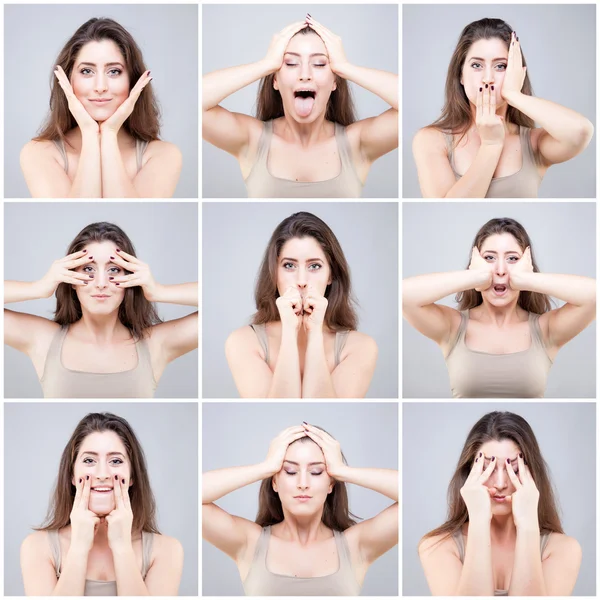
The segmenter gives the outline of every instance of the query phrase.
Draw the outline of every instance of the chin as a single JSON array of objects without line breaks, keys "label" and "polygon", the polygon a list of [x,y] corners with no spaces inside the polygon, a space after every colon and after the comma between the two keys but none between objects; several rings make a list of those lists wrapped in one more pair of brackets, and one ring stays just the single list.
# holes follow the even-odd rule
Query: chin
[{"label": "chin", "polygon": [[111,513],[115,509],[114,500],[109,504],[103,501],[102,503],[98,502],[90,502],[89,506],[89,510],[96,514],[96,515],[100,517],[105,516]]}]

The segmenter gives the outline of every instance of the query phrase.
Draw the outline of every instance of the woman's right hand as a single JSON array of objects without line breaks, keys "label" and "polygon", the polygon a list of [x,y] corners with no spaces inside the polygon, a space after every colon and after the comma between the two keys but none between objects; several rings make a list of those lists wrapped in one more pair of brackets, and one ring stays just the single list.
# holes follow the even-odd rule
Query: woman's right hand
[{"label": "woman's right hand", "polygon": [[297,32],[306,27],[308,27],[306,20],[299,22],[293,23],[274,35],[264,60],[268,63],[270,72],[274,72],[280,69],[282,65],[285,51],[290,40]]},{"label": "woman's right hand", "polygon": [[297,333],[302,323],[303,307],[303,300],[299,291],[297,288],[290,286],[283,295],[276,298],[276,305],[278,309],[282,325],[282,329],[287,329]]},{"label": "woman's right hand", "polygon": [[100,518],[88,508],[91,489],[91,480],[88,475],[84,481],[81,477],[76,486],[76,495],[74,499],[72,510],[70,514],[71,532],[71,547],[77,548],[78,551],[89,552],[93,545],[96,526],[100,523]]},{"label": "woman's right hand", "polygon": [[94,133],[99,133],[100,129],[99,125],[85,109],[79,100],[75,95],[69,80],[61,66],[59,64],[55,69],[54,73],[67,99],[69,109],[76,121],[82,132],[87,131]]},{"label": "woman's right hand", "polygon": [[81,273],[72,270],[91,261],[93,256],[87,256],[87,250],[81,250],[81,251],[73,253],[61,259],[54,261],[48,272],[44,276],[38,283],[41,298],[50,298],[60,283],[64,283],[76,285],[87,285],[91,278],[87,273]]},{"label": "woman's right hand", "polygon": [[276,437],[272,441],[269,447],[268,453],[264,463],[271,475],[278,473],[281,469],[287,448],[290,444],[298,439],[307,436],[302,425],[290,427],[284,430]]},{"label": "woman's right hand", "polygon": [[489,488],[484,485],[491,475],[496,465],[495,457],[492,457],[488,466],[484,471],[483,467],[484,461],[483,453],[479,452],[468,477],[460,491],[467,508],[470,522],[489,522],[492,516],[491,505],[491,498],[496,492],[496,487]]},{"label": "woman's right hand", "polygon": [[492,264],[486,261],[481,255],[477,247],[475,245],[472,250],[471,259],[468,270],[477,272],[480,276],[480,282],[475,289],[476,291],[480,292],[489,288],[492,284],[493,275],[492,270]]},{"label": "woman's right hand", "polygon": [[496,98],[494,90],[486,85],[479,88],[476,100],[476,127],[481,139],[481,145],[496,145],[503,146],[505,137],[505,133],[504,118],[496,114]]}]

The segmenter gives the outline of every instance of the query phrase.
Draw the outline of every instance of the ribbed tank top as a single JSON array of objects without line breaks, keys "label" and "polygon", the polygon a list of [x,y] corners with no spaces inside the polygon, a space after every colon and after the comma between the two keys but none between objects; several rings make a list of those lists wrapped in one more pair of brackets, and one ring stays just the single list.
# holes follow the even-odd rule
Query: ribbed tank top
[{"label": "ribbed tank top", "polygon": [[[107,581],[85,580],[84,596],[118,596],[117,581]],[[141,573],[144,581],[149,569],[154,537],[154,533],[142,532],[142,568]],[[58,530],[50,530],[48,534],[57,579],[61,577],[61,551]]]},{"label": "ribbed tank top", "polygon": [[[540,184],[542,179],[538,171],[539,159],[533,151],[531,144],[531,128],[520,126],[519,133],[522,157],[522,166],[519,171],[511,175],[493,178],[486,194],[485,198],[537,198]],[[456,171],[454,160],[453,136],[444,132],[448,153],[449,161],[457,182],[463,176]]]},{"label": "ribbed tank top", "polygon": [[350,554],[346,539],[343,533],[333,530],[339,561],[339,569],[334,574],[318,577],[304,578],[275,574],[267,570],[267,558],[269,542],[271,535],[271,525],[263,528],[257,544],[252,564],[243,585],[246,596],[356,596],[360,595],[361,586],[357,582],[352,568]]},{"label": "ribbed tank top", "polygon": [[71,370],[64,367],[61,360],[62,347],[69,328],[67,326],[59,329],[52,340],[45,363],[43,376],[40,380],[45,398],[153,398],[156,385],[153,374],[149,349],[146,340],[142,339],[135,342],[138,360],[136,367],[127,371],[112,373],[93,373]]},{"label": "ribbed tank top", "polygon": [[[461,531],[459,530],[451,534],[458,548],[461,563],[464,563],[465,551],[464,539]],[[542,555],[549,539],[550,533],[540,534],[540,555]],[[508,590],[495,589],[494,596],[508,596]]]},{"label": "ribbed tank top", "polygon": [[268,169],[268,159],[273,131],[273,120],[265,122],[259,142],[256,159],[251,171],[245,181],[248,198],[360,198],[362,191],[363,185],[359,178],[352,161],[351,150],[344,127],[334,122],[336,139],[341,165],[341,170],[337,177],[328,180],[316,182],[298,182],[272,176]]},{"label": "ribbed tank top", "polygon": [[465,345],[465,337],[470,311],[461,311],[461,322],[453,344],[445,360],[448,369],[453,398],[543,398],[546,386],[547,378],[552,362],[545,349],[539,324],[539,314],[529,313],[529,324],[531,336],[531,344],[528,350],[506,354],[493,354],[471,350]]},{"label": "ribbed tank top", "polygon": [[[269,364],[269,351],[267,333],[265,324],[252,324],[250,326],[255,332],[265,356],[265,362]],[[334,347],[334,363],[336,368],[339,365],[342,351],[345,346],[350,331],[348,330],[336,332]]]}]

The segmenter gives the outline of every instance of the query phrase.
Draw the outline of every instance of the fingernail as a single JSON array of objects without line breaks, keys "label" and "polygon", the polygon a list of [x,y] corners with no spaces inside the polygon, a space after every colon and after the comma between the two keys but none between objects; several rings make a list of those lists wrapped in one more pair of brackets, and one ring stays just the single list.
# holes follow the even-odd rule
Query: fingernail
[{"label": "fingernail", "polygon": [[483,88],[480,87],[479,90],[481,92]]},{"label": "fingernail", "polygon": [[87,252],[87,249],[85,249],[81,250],[85,253]]},{"label": "fingernail", "polygon": [[519,40],[519,39],[517,36],[516,39],[517,43]]},{"label": "fingernail", "polygon": [[494,86],[491,86],[491,90],[493,91],[494,90]]},{"label": "fingernail", "polygon": [[89,278],[93,279],[94,276],[93,275],[89,275]]},{"label": "fingernail", "polygon": [[122,484],[125,484],[125,479],[122,479]]},{"label": "fingernail", "polygon": [[87,475],[86,478],[86,480],[89,480],[89,475]]},{"label": "fingernail", "polygon": [[115,475],[115,480],[119,479],[118,478],[118,475]]},{"label": "fingernail", "polygon": [[309,424],[305,421],[301,422],[304,424]]},{"label": "fingernail", "polygon": [[89,256],[88,259],[91,260],[95,257],[92,256]]},{"label": "fingernail", "polygon": [[116,258],[114,256],[110,256],[110,259],[113,260]]},{"label": "fingernail", "polygon": [[121,285],[119,283],[115,283],[116,287],[117,286]]},{"label": "fingernail", "polygon": [[478,462],[479,458],[478,459],[477,457],[475,462]]},{"label": "fingernail", "polygon": [[519,457],[522,458],[523,458],[523,454],[521,453],[519,453]]},{"label": "fingernail", "polygon": [[147,74],[148,74],[148,77],[151,73],[150,69]]},{"label": "fingernail", "polygon": [[495,456],[492,456],[491,459],[493,461],[495,461]]},{"label": "fingernail", "polygon": [[81,485],[82,480],[80,477],[79,482]]},{"label": "fingernail", "polygon": [[121,250],[118,248],[116,248],[116,252],[120,252]]},{"label": "fingernail", "polygon": [[510,464],[510,459],[507,458],[506,460],[507,464]]},{"label": "fingernail", "polygon": [[488,88],[488,84],[485,84],[485,88],[487,89]]},{"label": "fingernail", "polygon": [[480,452],[479,455],[480,458],[482,456],[482,452]]},{"label": "fingernail", "polygon": [[88,282],[87,281],[83,281],[84,286],[85,285],[88,285]]},{"label": "fingernail", "polygon": [[109,280],[114,280],[114,277],[109,277]]}]

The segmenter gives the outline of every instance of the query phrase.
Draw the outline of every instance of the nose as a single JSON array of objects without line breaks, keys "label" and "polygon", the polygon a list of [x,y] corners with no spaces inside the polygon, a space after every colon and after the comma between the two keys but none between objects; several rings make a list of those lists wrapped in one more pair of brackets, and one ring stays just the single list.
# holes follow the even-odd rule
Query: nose
[{"label": "nose", "polygon": [[312,68],[308,62],[306,62],[302,61],[300,67],[299,75],[299,79],[302,81],[310,81],[312,78]]},{"label": "nose", "polygon": [[302,290],[306,289],[307,285],[307,273],[304,267],[299,267],[297,270],[297,278],[296,283],[299,290]]},{"label": "nose", "polygon": [[113,476],[109,469],[107,464],[104,461],[98,460],[94,475],[95,479],[99,481],[105,482],[110,480]]},{"label": "nose", "polygon": [[507,487],[509,480],[508,474],[505,467],[503,463],[499,463],[493,473],[490,479],[494,487],[500,491],[504,490]]},{"label": "nose", "polygon": [[299,473],[297,482],[297,486],[299,490],[304,490],[308,488],[308,475],[306,471],[301,470]]},{"label": "nose", "polygon": [[495,274],[499,276],[503,276],[505,275],[507,271],[507,267],[505,261],[499,259],[495,261],[494,270]]},{"label": "nose", "polygon": [[94,284],[96,288],[101,289],[105,289],[108,284],[108,277],[104,271],[102,270],[98,270],[94,277]]},{"label": "nose", "polygon": [[494,83],[494,79],[495,73],[492,67],[492,65],[489,65],[484,68],[482,80],[484,84],[492,84]]},{"label": "nose", "polygon": [[102,93],[106,91],[108,86],[107,82],[107,78],[105,74],[100,71],[96,76],[94,82],[94,90],[98,93]]}]

